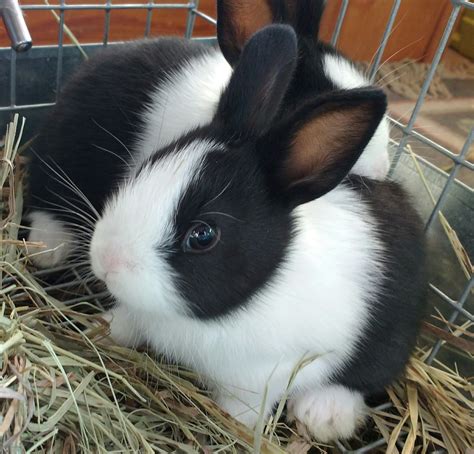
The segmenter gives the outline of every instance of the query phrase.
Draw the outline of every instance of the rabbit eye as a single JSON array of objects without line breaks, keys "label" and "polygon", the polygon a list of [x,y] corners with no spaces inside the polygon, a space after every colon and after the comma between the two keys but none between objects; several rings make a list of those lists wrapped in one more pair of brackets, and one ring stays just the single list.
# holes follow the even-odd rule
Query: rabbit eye
[{"label": "rabbit eye", "polygon": [[220,231],[218,228],[214,228],[208,224],[204,223],[195,223],[188,231],[185,236],[184,245],[184,250],[187,252],[199,253],[208,251],[214,247],[218,242],[220,238]]}]

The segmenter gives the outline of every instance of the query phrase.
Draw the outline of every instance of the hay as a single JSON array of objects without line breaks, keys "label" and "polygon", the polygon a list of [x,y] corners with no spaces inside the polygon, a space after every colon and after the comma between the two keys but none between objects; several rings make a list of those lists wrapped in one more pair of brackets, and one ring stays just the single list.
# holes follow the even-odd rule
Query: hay
[{"label": "hay", "polygon": [[[379,67],[375,79],[375,83],[379,86],[388,90],[406,99],[413,100],[417,100],[431,63],[424,63],[411,59],[404,59],[400,61],[385,62]],[[448,100],[454,98],[446,82],[449,79],[474,80],[474,63],[464,58],[453,58],[450,60],[445,60],[439,64],[428,89],[426,96],[427,99]],[[364,72],[368,73],[369,67],[369,63],[365,62],[360,62],[355,65]]]},{"label": "hay", "polygon": [[[15,123],[9,126],[0,172],[0,180],[3,190],[1,256],[2,281],[0,315],[0,440],[4,452],[51,453],[141,452],[145,453],[194,452],[237,452],[288,453],[329,452],[332,448],[309,441],[303,427],[287,427],[276,418],[256,434],[240,424],[221,411],[198,385],[197,377],[192,372],[165,362],[143,351],[136,351],[112,345],[107,339],[108,325],[97,315],[86,314],[64,304],[47,294],[26,266],[25,252],[29,245],[17,239],[21,210],[21,167],[17,156],[19,138],[14,139],[19,120],[15,116]],[[452,453],[463,453],[474,445],[473,386],[456,372],[439,363],[430,366],[423,362],[429,352],[419,349],[409,364],[405,379],[391,387],[388,392],[391,404],[373,412],[371,423],[350,446],[367,444],[382,437],[388,445],[388,452],[425,452],[435,449],[445,449]],[[455,327],[448,333],[458,340],[462,331],[467,332],[468,327]]]}]

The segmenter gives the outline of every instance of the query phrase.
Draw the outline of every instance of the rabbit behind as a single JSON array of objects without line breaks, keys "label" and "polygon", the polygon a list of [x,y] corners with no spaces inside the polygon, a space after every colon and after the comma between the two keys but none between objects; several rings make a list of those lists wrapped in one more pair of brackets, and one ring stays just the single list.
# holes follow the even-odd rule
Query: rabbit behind
[{"label": "rabbit behind", "polygon": [[96,54],[79,69],[67,83],[32,146],[29,167],[29,188],[26,199],[25,216],[31,225],[29,241],[46,243],[47,250],[30,251],[32,259],[37,266],[44,267],[56,266],[66,260],[86,261],[89,240],[94,224],[102,210],[106,199],[137,165],[157,150],[186,132],[211,121],[221,92],[227,84],[232,70],[219,51],[206,45],[177,38],[162,38],[111,46]]},{"label": "rabbit behind", "polygon": [[[369,81],[355,66],[351,61],[332,46],[323,42],[318,39],[319,27],[325,6],[326,0],[217,0],[218,19],[217,23],[218,41],[223,54],[231,65],[235,64],[245,43],[257,30],[272,23],[285,23],[293,26],[298,36],[299,55],[294,77],[283,102],[282,115],[305,103],[308,98],[315,95],[342,89],[362,88],[370,85]],[[351,170],[351,173],[381,180],[387,176],[390,164],[388,151],[389,141],[389,129],[388,120],[383,118],[360,158]]]},{"label": "rabbit behind", "polygon": [[[212,390],[218,403],[231,414],[252,427],[257,422],[261,408],[266,418],[288,387],[290,415],[304,422],[315,437],[322,441],[351,437],[366,415],[365,396],[380,392],[401,373],[412,350],[423,308],[424,274],[424,247],[420,221],[403,190],[397,184],[348,175],[384,117],[386,102],[384,93],[374,87],[335,91],[311,98],[285,118],[278,120],[278,113],[297,70],[297,40],[289,26],[272,25],[256,33],[246,44],[210,124],[196,129],[151,155],[131,172],[106,202],[89,247],[94,274],[105,282],[118,304],[110,314],[112,336],[121,343],[132,345],[145,342],[158,351],[195,369]],[[306,361],[294,380],[289,381],[296,367]]]}]

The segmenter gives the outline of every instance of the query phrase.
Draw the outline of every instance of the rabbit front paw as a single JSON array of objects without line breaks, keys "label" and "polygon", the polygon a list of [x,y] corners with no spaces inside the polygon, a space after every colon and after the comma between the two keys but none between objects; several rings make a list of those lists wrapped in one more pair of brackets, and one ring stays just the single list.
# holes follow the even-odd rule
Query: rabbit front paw
[{"label": "rabbit front paw", "polygon": [[288,419],[291,421],[295,419],[303,424],[306,428],[311,436],[321,442],[328,442],[340,439],[346,439],[352,437],[357,429],[363,424],[367,413],[367,408],[362,395],[358,392],[350,390],[342,386],[332,385],[327,387],[314,390],[307,391],[297,395],[288,401]]},{"label": "rabbit front paw", "polygon": [[117,344],[121,346],[135,348],[142,342],[142,337],[140,333],[127,310],[120,306],[118,306],[102,314],[102,318],[110,324],[110,338]]}]

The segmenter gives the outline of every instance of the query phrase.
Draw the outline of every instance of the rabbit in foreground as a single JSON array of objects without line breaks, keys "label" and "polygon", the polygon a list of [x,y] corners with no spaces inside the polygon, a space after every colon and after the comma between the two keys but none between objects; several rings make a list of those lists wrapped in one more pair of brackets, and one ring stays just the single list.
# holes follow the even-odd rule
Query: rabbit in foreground
[{"label": "rabbit in foreground", "polygon": [[400,188],[392,183],[380,183],[354,176],[344,180],[367,150],[382,121],[386,100],[377,89],[332,90],[323,97],[311,91],[296,105],[290,97],[300,66],[294,33],[286,27],[272,27],[253,37],[234,72],[219,52],[196,43],[167,39],[143,42],[110,49],[90,61],[68,84],[45,129],[34,145],[28,206],[32,226],[31,241],[44,241],[55,251],[35,257],[39,266],[55,265],[76,252],[80,260],[91,258],[95,275],[104,280],[119,304],[110,315],[113,337],[129,345],[144,341],[174,359],[196,368],[214,391],[217,401],[232,414],[252,426],[258,417],[263,389],[268,386],[265,417],[287,387],[290,373],[305,357],[316,358],[299,373],[290,390],[289,413],[306,423],[319,440],[350,436],[365,412],[364,397],[380,391],[401,372],[412,347],[421,310],[423,248],[418,219]]},{"label": "rabbit in foreground", "polygon": [[[312,0],[284,1],[247,0],[239,1],[218,1],[218,37],[221,50],[202,44],[174,38],[141,41],[106,49],[86,62],[65,87],[56,106],[34,144],[30,168],[30,195],[26,201],[26,213],[31,226],[30,241],[46,243],[48,250],[32,253],[32,260],[40,267],[51,267],[63,263],[66,259],[84,261],[88,233],[76,227],[86,221],[92,225],[103,208],[104,200],[112,193],[121,179],[127,177],[130,167],[136,167],[156,151],[197,127],[208,124],[214,116],[220,95],[229,82],[232,71],[244,44],[254,32],[273,22],[285,22],[295,25],[298,36],[298,58],[295,71],[277,115],[282,117],[305,103],[308,98],[323,93],[366,86],[367,82],[351,63],[330,47],[317,41],[317,33],[325,2]],[[350,173],[382,180],[388,171],[388,124],[383,118]],[[78,216],[78,203],[87,212]]]},{"label": "rabbit in foreground", "polygon": [[[213,391],[216,401],[233,416],[254,427],[262,407],[266,418],[289,386],[289,413],[306,424],[312,434],[321,441],[350,437],[366,416],[365,397],[378,393],[401,373],[413,348],[422,311],[424,253],[421,223],[403,190],[395,183],[377,181],[348,175],[383,118],[386,106],[385,94],[376,88],[345,90],[311,98],[283,120],[274,120],[292,79],[297,63],[296,36],[289,26],[272,25],[255,34],[245,46],[210,124],[196,129],[153,154],[136,166],[106,201],[89,248],[94,275],[105,282],[118,304],[108,315],[112,336],[120,343],[134,345],[144,342],[173,359],[195,369]],[[290,378],[297,365],[309,360],[290,383]]]}]

